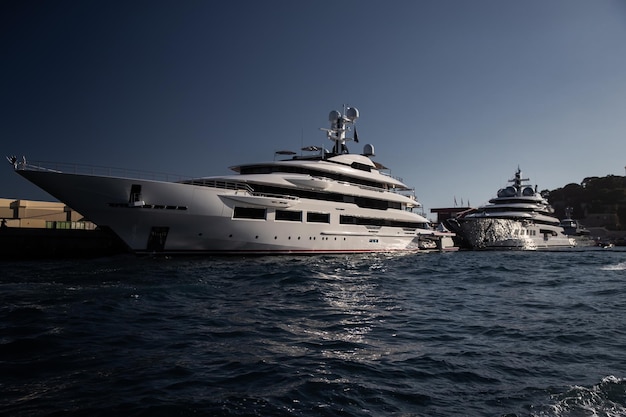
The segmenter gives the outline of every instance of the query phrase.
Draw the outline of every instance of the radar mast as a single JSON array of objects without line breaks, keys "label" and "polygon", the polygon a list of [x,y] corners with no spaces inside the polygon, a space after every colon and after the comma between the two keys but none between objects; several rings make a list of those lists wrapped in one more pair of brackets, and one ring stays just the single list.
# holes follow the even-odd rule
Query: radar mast
[{"label": "radar mast", "polygon": [[341,154],[350,153],[346,145],[346,141],[350,140],[359,141],[356,138],[356,128],[355,131],[355,137],[353,138],[346,137],[346,133],[351,130],[359,116],[359,110],[353,107],[345,107],[343,116],[339,111],[335,110],[331,111],[329,114],[330,129],[320,129],[326,131],[328,139],[334,142],[332,150],[332,154]]}]

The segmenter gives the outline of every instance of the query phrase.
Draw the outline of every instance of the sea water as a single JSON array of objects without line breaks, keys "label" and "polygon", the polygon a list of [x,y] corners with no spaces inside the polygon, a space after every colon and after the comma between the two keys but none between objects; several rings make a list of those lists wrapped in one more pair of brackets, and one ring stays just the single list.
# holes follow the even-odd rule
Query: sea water
[{"label": "sea water", "polygon": [[0,283],[0,414],[10,416],[433,416],[617,416],[626,414],[626,253],[616,249],[558,252],[471,252],[394,255],[385,254],[291,257],[140,258],[128,255],[88,260],[3,262]]}]

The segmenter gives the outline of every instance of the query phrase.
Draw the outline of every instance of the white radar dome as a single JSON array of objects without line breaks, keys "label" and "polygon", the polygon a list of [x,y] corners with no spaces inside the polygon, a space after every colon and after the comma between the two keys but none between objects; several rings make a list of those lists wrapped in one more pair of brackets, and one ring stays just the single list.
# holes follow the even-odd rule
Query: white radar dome
[{"label": "white radar dome", "polygon": [[352,107],[348,107],[346,111],[346,116],[349,120],[353,122],[359,117],[359,113],[358,109]]},{"label": "white radar dome", "polygon": [[363,155],[368,156],[375,156],[375,153],[374,146],[370,144],[367,144],[364,146]]}]

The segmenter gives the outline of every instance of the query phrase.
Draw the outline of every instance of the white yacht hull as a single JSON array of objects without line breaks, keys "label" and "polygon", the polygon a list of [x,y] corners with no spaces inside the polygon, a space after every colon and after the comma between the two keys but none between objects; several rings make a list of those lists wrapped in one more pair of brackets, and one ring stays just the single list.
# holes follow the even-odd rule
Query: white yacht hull
[{"label": "white yacht hull", "polygon": [[464,238],[471,248],[477,250],[542,250],[570,248],[576,246],[575,240],[564,234],[562,227],[543,224],[539,224],[527,219],[523,220],[487,217],[467,218],[460,222],[460,225]]},{"label": "white yacht hull", "polygon": [[384,166],[373,161],[374,147],[370,144],[364,145],[362,153],[350,153],[345,142],[358,141],[355,123],[359,116],[357,108],[346,107],[343,114],[335,110],[329,113],[330,128],[322,129],[333,143],[332,151],[318,147],[304,147],[302,151],[316,153],[307,155],[278,150],[275,155],[293,155],[289,158],[230,166],[235,175],[190,178],[179,181],[170,181],[165,174],[148,174],[110,168],[47,163],[28,163],[13,156],[7,158],[17,172],[97,225],[110,228],[136,253],[189,254],[277,254],[339,253],[438,250],[454,250],[449,244],[450,237],[431,229],[428,220],[412,210],[420,205],[413,192],[401,179],[390,175]]},{"label": "white yacht hull", "polygon": [[[344,214],[382,217],[380,210],[362,208],[350,203],[334,202],[302,199],[290,200],[284,197],[251,195],[245,191],[180,183],[31,170],[19,170],[21,175],[100,226],[106,226],[113,230],[134,253],[191,254],[223,254],[344,253],[398,251],[418,251],[419,235],[432,235],[432,230],[413,228],[340,224],[339,215]],[[299,221],[276,220],[276,210],[295,208],[303,212],[328,213],[329,222],[309,222],[305,217]],[[263,209],[265,213],[264,218],[234,218],[235,205]],[[392,210],[395,218],[406,221],[417,221],[421,216],[402,210]],[[141,200],[129,200],[133,187],[141,188]],[[390,210],[385,210],[383,215],[388,218]]]}]

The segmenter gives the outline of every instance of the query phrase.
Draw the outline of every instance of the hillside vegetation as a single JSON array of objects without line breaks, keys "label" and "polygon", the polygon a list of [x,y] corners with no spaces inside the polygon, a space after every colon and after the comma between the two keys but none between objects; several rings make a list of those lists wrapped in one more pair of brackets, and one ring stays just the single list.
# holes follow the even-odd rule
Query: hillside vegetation
[{"label": "hillside vegetation", "polygon": [[546,197],[555,210],[555,214],[561,219],[567,217],[566,208],[571,208],[571,217],[579,220],[588,227],[605,227],[610,230],[626,230],[626,177],[610,175],[605,177],[587,177],[579,184],[572,183],[558,189],[542,191],[542,196]]}]

